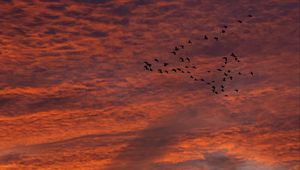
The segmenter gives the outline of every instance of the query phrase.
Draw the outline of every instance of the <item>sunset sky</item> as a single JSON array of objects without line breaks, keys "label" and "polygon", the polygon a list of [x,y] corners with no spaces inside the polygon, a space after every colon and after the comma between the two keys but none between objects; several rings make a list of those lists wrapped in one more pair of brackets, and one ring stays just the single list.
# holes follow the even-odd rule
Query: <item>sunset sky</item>
[{"label": "sunset sky", "polygon": [[[300,100],[299,9],[299,0],[159,0],[0,0],[0,170],[25,170],[44,169],[71,170],[75,169],[92,170],[300,170]],[[177,54],[188,56],[197,67],[194,74],[200,77],[213,78],[206,71],[215,69],[223,62],[222,57],[228,56],[233,52],[240,57],[241,62],[231,67],[244,73],[254,72],[254,76],[246,76],[231,83],[227,97],[213,94],[207,85],[190,79],[186,74],[159,74],[156,70],[149,72],[144,69],[144,60],[153,63],[155,58],[169,62],[168,68],[177,67],[179,63],[170,52],[181,43],[187,46]],[[224,24],[230,26],[224,35],[219,33]],[[219,41],[212,40],[212,36],[219,36]],[[188,40],[192,40],[192,44],[186,45]],[[203,39],[204,34],[208,36],[208,40]],[[239,89],[238,93],[233,92],[235,88]],[[244,21],[240,25],[237,20]]]}]

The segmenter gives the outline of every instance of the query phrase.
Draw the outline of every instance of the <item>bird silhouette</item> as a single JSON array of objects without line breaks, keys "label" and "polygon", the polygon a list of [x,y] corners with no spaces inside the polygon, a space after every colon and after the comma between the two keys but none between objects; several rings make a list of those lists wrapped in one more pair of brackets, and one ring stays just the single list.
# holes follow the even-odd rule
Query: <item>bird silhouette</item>
[{"label": "bird silhouette", "polygon": [[229,73],[232,71],[230,70],[226,71]]},{"label": "bird silhouette", "polygon": [[176,69],[179,71],[181,71],[181,69],[179,68]]},{"label": "bird silhouette", "polygon": [[172,69],[173,72],[177,72],[176,69]]},{"label": "bird silhouette", "polygon": [[208,70],[207,72],[209,73],[212,72]]},{"label": "bird silhouette", "polygon": [[239,92],[239,90],[237,89],[234,90],[237,92]]},{"label": "bird silhouette", "polygon": [[231,81],[233,78],[232,76],[229,77]]},{"label": "bird silhouette", "polygon": [[224,89],[221,89],[222,92],[224,92]]},{"label": "bird silhouette", "polygon": [[218,41],[218,37],[214,37],[215,40]]},{"label": "bird silhouette", "polygon": [[241,20],[237,20],[237,22],[242,23],[242,21]]},{"label": "bird silhouette", "polygon": [[191,44],[192,44],[191,40],[188,40],[188,43]]},{"label": "bird silhouette", "polygon": [[225,30],[222,30],[221,33],[225,33]]},{"label": "bird silhouette", "polygon": [[248,16],[249,17],[253,17],[250,13]]},{"label": "bird silhouette", "polygon": [[225,72],[224,75],[227,76],[229,75]]},{"label": "bird silhouette", "polygon": [[204,81],[204,79],[202,78],[199,80]]},{"label": "bird silhouette", "polygon": [[224,88],[224,85],[221,85],[221,88]]},{"label": "bird silhouette", "polygon": [[174,49],[176,51],[178,51],[179,49],[176,45]]},{"label": "bird silhouette", "polygon": [[180,61],[183,62],[184,62],[184,58],[180,57]]},{"label": "bird silhouette", "polygon": [[164,66],[167,66],[168,64],[169,63],[164,63]]},{"label": "bird silhouette", "polygon": [[196,66],[192,66],[192,68],[196,69]]},{"label": "bird silhouette", "polygon": [[184,49],[184,45],[180,45],[181,48]]},{"label": "bird silhouette", "polygon": [[152,68],[149,68],[150,71],[153,71]]},{"label": "bird silhouette", "polygon": [[206,40],[209,38],[205,35],[204,38]]},{"label": "bird silhouette", "polygon": [[190,58],[188,57],[186,57],[186,59],[189,63],[190,62]]},{"label": "bird silhouette", "polygon": [[193,79],[196,81],[198,81],[198,79],[196,78]]},{"label": "bird silhouette", "polygon": [[191,74],[190,78],[194,78]]},{"label": "bird silhouette", "polygon": [[176,52],[174,51],[170,52],[174,54],[172,55],[176,55]]},{"label": "bird silhouette", "polygon": [[216,94],[218,94],[217,90],[215,93]]},{"label": "bird silhouette", "polygon": [[224,68],[226,66],[223,65],[220,67]]},{"label": "bird silhouette", "polygon": [[162,69],[158,69],[159,74],[160,73],[163,73]]},{"label": "bird silhouette", "polygon": [[223,81],[226,81],[226,78],[223,78]]},{"label": "bird silhouette", "polygon": [[252,72],[249,73],[253,76],[255,74]]},{"label": "bird silhouette", "polygon": [[219,71],[223,71],[221,69],[217,69]]},{"label": "bird silhouette", "polygon": [[228,95],[223,95],[226,97],[228,97]]},{"label": "bird silhouette", "polygon": [[240,75],[243,73],[239,72],[237,73]]},{"label": "bird silhouette", "polygon": [[147,70],[149,70],[149,69],[145,64],[144,68]]},{"label": "bird silhouette", "polygon": [[190,74],[192,72],[188,71],[186,72]]},{"label": "bird silhouette", "polygon": [[159,60],[157,59],[153,59],[157,62],[159,62]]},{"label": "bird silhouette", "polygon": [[168,74],[168,70],[164,70],[166,71],[164,72]]},{"label": "bird silhouette", "polygon": [[230,56],[235,57],[233,58],[237,58],[237,56],[233,53],[232,52]]},{"label": "bird silhouette", "polygon": [[226,29],[229,27],[226,25],[222,26]]},{"label": "bird silhouette", "polygon": [[152,65],[149,63],[148,62],[144,62],[147,66],[151,67]]}]

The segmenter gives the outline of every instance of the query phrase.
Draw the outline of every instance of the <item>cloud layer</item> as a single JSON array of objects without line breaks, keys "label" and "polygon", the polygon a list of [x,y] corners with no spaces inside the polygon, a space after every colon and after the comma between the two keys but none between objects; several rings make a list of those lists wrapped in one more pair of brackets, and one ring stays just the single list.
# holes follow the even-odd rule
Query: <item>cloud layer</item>
[{"label": "cloud layer", "polygon": [[[219,1],[197,0],[167,1],[137,0],[119,0],[115,1],[101,0],[30,0],[26,1],[2,0],[0,6],[0,169],[95,169],[112,170],[116,169],[167,170],[193,169],[214,170],[220,169],[241,170],[268,170],[299,169],[299,82],[299,43],[299,2],[295,0],[282,1],[276,0],[259,1],[241,0]],[[241,63],[237,68],[247,71],[253,70],[255,74],[254,79],[245,78],[235,82],[233,88],[240,88],[240,93],[227,97],[212,95],[206,86],[198,82],[194,82],[182,74],[163,74],[144,72],[143,62],[159,58],[172,64],[176,62],[170,51],[174,46],[184,43],[190,38],[194,44],[187,46],[182,54],[191,56],[191,61],[197,65],[197,74],[204,76],[207,69],[213,69],[220,64],[222,57],[234,52],[241,57]],[[220,37],[220,41],[203,41],[203,34],[212,37],[218,35],[223,24],[230,25],[229,31]],[[241,26],[236,23],[237,18],[245,21]],[[249,13],[254,14],[252,19],[246,18]]]}]

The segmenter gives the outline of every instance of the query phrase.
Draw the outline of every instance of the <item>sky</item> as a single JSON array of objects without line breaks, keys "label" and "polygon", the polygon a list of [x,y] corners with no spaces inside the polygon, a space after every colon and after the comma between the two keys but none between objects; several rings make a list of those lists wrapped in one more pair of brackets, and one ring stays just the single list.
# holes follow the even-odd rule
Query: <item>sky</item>
[{"label": "sky", "polygon": [[[137,170],[300,170],[300,150],[299,75],[300,71],[299,46],[299,0],[229,0],[225,1],[211,0],[160,0],[5,0],[0,0],[0,166],[0,170],[32,169]],[[169,62],[171,66],[178,63],[170,51],[179,44],[185,44],[185,50],[181,50],[178,55],[187,55],[197,67],[195,75],[213,78],[205,71],[217,68],[223,62],[222,57],[228,56],[233,52],[239,56],[241,61],[232,68],[245,72],[254,71],[254,77],[246,76],[233,82],[228,97],[213,94],[205,84],[190,79],[184,74],[149,72],[144,69],[144,61],[154,63],[154,58]],[[221,35],[219,33],[223,24],[229,25],[228,31]],[[212,36],[220,36],[219,41],[212,40]],[[233,88],[239,88],[238,94],[233,92]],[[203,35],[207,35],[209,39],[203,41]],[[243,24],[238,24],[236,20],[242,20]],[[189,39],[193,44],[186,44]]]}]

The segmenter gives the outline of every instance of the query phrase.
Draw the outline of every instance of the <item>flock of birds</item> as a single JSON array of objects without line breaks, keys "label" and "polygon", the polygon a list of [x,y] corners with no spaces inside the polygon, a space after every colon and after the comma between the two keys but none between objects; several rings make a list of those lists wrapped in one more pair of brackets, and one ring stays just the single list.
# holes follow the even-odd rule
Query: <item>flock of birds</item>
[{"label": "flock of birds", "polygon": [[[217,94],[224,94],[224,96],[228,97],[228,93],[225,93],[225,89],[227,88],[228,82],[232,81],[233,79],[237,79],[236,75],[237,76],[247,75],[254,76],[254,73],[251,71],[248,73],[237,71],[233,68],[230,68],[229,63],[240,63],[240,57],[233,52],[230,55],[222,57],[222,63],[220,67],[216,69],[211,70],[207,70],[208,74],[213,72],[213,70],[221,74],[223,76],[212,79],[196,76],[195,73],[198,67],[192,64],[191,57],[181,54],[180,51],[182,51],[193,44],[192,40],[187,40],[187,44],[175,46],[170,53],[175,57],[180,66],[178,68],[178,63],[173,65],[169,62],[164,62],[157,58],[156,57],[152,63],[147,61],[144,62],[144,70],[152,72],[157,72],[161,74],[182,73],[186,74],[191,80],[202,82],[209,86],[212,93]],[[208,35],[203,35],[203,40],[206,41],[212,38],[215,42],[220,40],[220,36],[209,37]],[[229,28],[229,25],[223,25],[220,34],[225,34]],[[237,23],[241,24],[244,22],[241,20],[236,20]],[[238,93],[240,89],[234,89],[235,92]],[[251,18],[253,17],[250,13],[247,17]],[[159,64],[158,68],[155,67]]]}]

